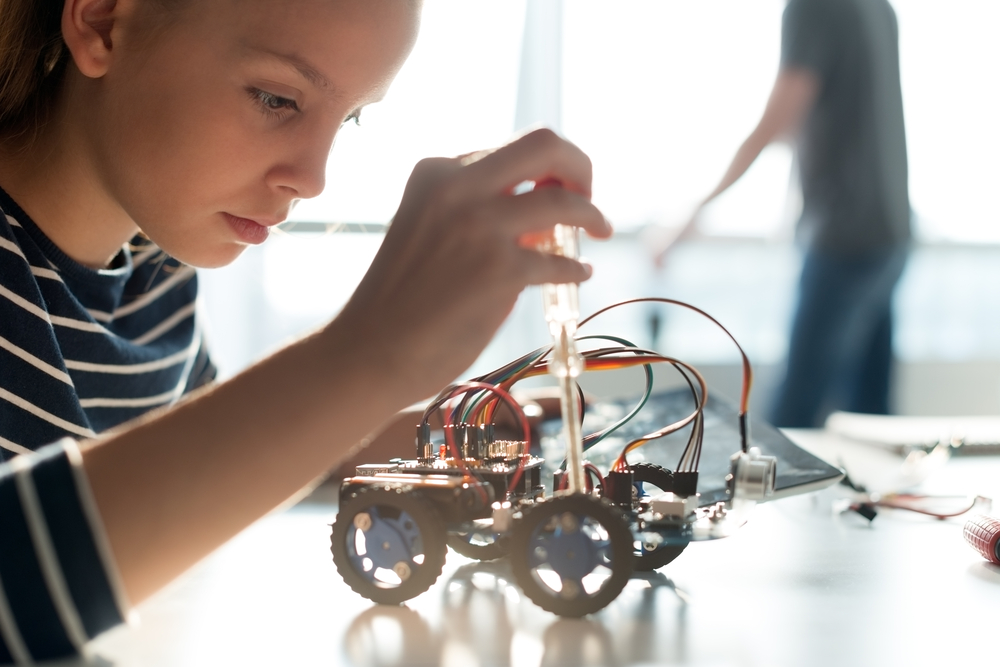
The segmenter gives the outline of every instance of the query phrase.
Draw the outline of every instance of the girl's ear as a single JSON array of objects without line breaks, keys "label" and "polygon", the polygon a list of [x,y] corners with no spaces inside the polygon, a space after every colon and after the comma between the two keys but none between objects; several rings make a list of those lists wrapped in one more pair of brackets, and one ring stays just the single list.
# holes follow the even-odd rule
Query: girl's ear
[{"label": "girl's ear", "polygon": [[111,61],[115,40],[120,29],[124,14],[133,3],[131,0],[65,0],[61,24],[63,37],[76,65],[82,74],[91,78],[99,78],[105,74]]}]

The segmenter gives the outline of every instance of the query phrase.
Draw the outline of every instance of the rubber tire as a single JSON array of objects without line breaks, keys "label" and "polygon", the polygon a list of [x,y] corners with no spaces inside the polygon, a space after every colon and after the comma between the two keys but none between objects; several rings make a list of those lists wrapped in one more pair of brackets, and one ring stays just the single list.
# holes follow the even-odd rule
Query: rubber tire
[{"label": "rubber tire", "polygon": [[[633,549],[633,569],[638,572],[648,572],[653,571],[668,564],[677,558],[685,549],[687,545],[680,546],[662,546],[650,552],[638,552]],[[644,462],[629,466],[633,476],[633,482],[640,482],[652,484],[662,491],[671,491],[673,487],[673,472],[659,465]]]},{"label": "rubber tire", "polygon": [[[428,590],[441,574],[446,556],[445,539],[446,535],[443,523],[432,504],[408,486],[380,486],[364,487],[351,493],[347,498],[342,498],[336,521],[332,526],[331,551],[334,562],[342,578],[355,592],[379,604],[397,605]],[[424,562],[415,565],[410,577],[398,586],[390,588],[381,588],[357,571],[351,561],[347,548],[349,536],[353,539],[354,517],[361,512],[375,506],[395,508],[406,512],[414,522],[419,530],[424,553]]]},{"label": "rubber tire", "polygon": [[463,538],[461,532],[450,532],[447,537],[447,545],[457,553],[468,558],[480,561],[492,561],[508,555],[510,551],[510,539],[506,536],[502,536],[493,543],[486,545],[474,545]]},{"label": "rubber tire", "polygon": [[674,481],[673,472],[662,466],[656,464],[645,462],[634,464],[629,466],[633,476],[633,482],[641,482],[653,484],[662,491],[673,491],[673,487]]},{"label": "rubber tire", "polygon": [[[623,513],[605,500],[582,494],[574,494],[551,498],[534,505],[514,527],[511,542],[511,564],[514,578],[526,596],[543,609],[560,616],[577,618],[599,611],[615,599],[626,585],[632,573],[632,560],[633,540],[631,530]],[[612,567],[610,576],[599,591],[592,595],[569,600],[563,599],[535,579],[530,562],[531,539],[536,528],[545,524],[554,516],[566,512],[593,519],[603,526],[609,535]]]}]

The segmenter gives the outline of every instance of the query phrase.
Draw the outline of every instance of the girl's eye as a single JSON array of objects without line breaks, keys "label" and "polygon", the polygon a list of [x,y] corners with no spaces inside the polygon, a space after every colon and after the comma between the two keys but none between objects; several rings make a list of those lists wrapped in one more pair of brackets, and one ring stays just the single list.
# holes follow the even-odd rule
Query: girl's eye
[{"label": "girl's eye", "polygon": [[349,122],[353,121],[355,125],[360,125],[360,119],[362,111],[361,109],[358,109],[353,112],[344,120],[343,124],[345,125]]},{"label": "girl's eye", "polygon": [[281,116],[284,111],[288,110],[295,111],[299,110],[297,104],[294,100],[278,96],[263,90],[255,88],[250,88],[248,92],[250,96],[266,113]]}]

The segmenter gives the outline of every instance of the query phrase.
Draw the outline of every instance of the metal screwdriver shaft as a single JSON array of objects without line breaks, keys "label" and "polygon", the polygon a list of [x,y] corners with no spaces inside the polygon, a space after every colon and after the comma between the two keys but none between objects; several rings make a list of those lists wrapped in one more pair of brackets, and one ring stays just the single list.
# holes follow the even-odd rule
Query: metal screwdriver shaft
[{"label": "metal screwdriver shaft", "polygon": [[[543,284],[542,291],[545,316],[553,342],[549,371],[558,381],[564,435],[566,442],[568,493],[576,493],[585,491],[579,397],[575,383],[583,369],[583,361],[576,348],[575,336],[579,314],[578,285],[574,283],[560,284]],[[574,227],[556,224],[551,239],[542,244],[541,250],[574,259],[579,257],[578,230]]]}]

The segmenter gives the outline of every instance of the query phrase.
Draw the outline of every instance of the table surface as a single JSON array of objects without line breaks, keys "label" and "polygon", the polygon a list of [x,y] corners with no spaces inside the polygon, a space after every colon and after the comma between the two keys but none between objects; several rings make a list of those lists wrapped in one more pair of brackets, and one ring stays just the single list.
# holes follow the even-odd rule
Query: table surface
[{"label": "table surface", "polygon": [[[540,610],[518,592],[504,563],[480,564],[450,552],[443,575],[429,591],[401,607],[376,606],[352,592],[339,577],[329,554],[329,532],[337,507],[320,496],[260,521],[139,609],[140,625],[115,629],[92,642],[88,658],[65,665],[166,666],[443,665],[447,666],[636,665],[768,666],[997,664],[996,629],[1000,614],[1000,569],[985,562],[961,538],[962,519],[940,521],[901,511],[883,510],[871,525],[855,514],[834,511],[843,486],[756,507],[747,525],[727,540],[692,544],[678,560],[652,575],[634,578],[615,602],[599,613],[581,620],[563,619]],[[845,468],[872,488],[886,490],[914,471],[901,468],[902,457],[811,432],[791,432],[793,439]],[[920,488],[932,492],[987,495],[1000,500],[1000,457],[954,457],[930,475]]]}]

